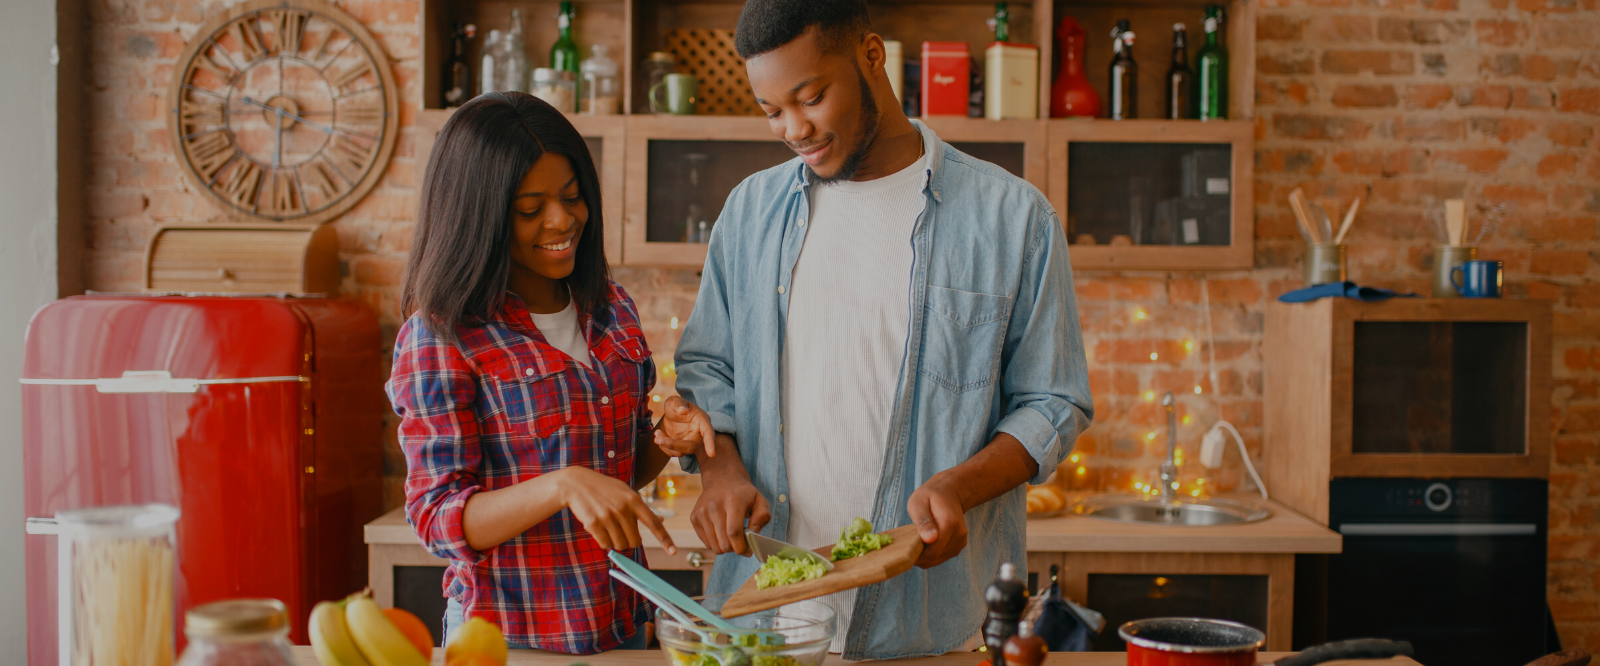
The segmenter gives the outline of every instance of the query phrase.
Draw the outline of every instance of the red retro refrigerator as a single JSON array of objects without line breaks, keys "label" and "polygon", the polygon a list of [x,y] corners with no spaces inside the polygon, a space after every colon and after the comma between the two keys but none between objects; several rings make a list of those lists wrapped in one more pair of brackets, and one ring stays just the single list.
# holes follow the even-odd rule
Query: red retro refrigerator
[{"label": "red retro refrigerator", "polygon": [[[306,618],[316,601],[339,598],[367,586],[363,525],[382,514],[383,381],[379,324],[368,306],[353,300],[258,297],[93,295],[57,300],[35,313],[28,330],[23,380],[25,503],[29,517],[52,517],[60,510],[103,505],[165,503],[179,507],[175,603],[181,644],[182,615],[189,607],[225,598],[272,597],[289,606],[293,642],[306,644]],[[29,664],[51,666],[57,662],[56,538],[51,535],[27,536]]]}]

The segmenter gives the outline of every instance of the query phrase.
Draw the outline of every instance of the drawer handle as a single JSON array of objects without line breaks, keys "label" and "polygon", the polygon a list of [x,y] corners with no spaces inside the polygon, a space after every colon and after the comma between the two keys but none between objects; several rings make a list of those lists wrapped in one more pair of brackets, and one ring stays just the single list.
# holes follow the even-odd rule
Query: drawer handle
[{"label": "drawer handle", "polygon": [[690,551],[686,556],[687,563],[692,567],[699,568],[704,564],[704,559],[702,555],[699,551]]}]

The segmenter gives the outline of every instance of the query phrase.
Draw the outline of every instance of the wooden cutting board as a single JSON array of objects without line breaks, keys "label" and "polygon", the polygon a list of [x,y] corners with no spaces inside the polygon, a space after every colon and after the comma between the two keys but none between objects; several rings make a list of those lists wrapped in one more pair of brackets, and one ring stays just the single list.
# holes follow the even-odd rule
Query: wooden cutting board
[{"label": "wooden cutting board", "polygon": [[[759,590],[753,574],[721,607],[721,615],[726,618],[736,617],[883,581],[908,571],[920,556],[924,546],[914,525],[907,525],[884,532],[893,539],[893,543],[879,550],[834,563],[834,569],[820,578]],[[827,558],[831,552],[832,544],[815,550]]]}]

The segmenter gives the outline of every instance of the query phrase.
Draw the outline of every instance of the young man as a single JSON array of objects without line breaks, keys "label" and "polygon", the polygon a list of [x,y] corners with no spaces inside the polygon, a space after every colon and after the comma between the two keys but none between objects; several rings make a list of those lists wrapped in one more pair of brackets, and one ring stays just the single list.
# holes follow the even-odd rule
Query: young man
[{"label": "young man", "polygon": [[886,76],[883,40],[871,32],[863,0],[749,0],[735,34],[753,89],[775,133],[800,158],[749,177],[730,195],[712,237],[698,300],[677,350],[677,391],[709,413],[718,434],[714,456],[690,456],[684,464],[703,473],[704,491],[691,516],[701,540],[720,556],[712,573],[711,593],[731,593],[759,566],[745,555],[744,526],[811,548],[831,543],[854,517],[867,517],[879,530],[915,523],[926,546],[917,569],[880,584],[825,598],[839,613],[839,635],[833,647],[849,660],[935,655],[980,645],[981,593],[1003,562],[1025,563],[1023,483],[1044,481],[1093,418],[1064,233],[1056,214],[1036,188],[996,167],[956,151],[902,113]]}]

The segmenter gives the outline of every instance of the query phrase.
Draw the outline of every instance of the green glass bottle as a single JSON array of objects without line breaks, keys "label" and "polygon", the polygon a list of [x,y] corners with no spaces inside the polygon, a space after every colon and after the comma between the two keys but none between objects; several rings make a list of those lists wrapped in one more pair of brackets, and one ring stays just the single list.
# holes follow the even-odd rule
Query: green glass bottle
[{"label": "green glass bottle", "polygon": [[1205,43],[1197,55],[1196,93],[1194,97],[1196,108],[1194,117],[1203,120],[1226,119],[1228,115],[1228,58],[1226,50],[1221,42],[1221,31],[1223,19],[1223,11],[1221,5],[1212,4],[1205,7]]},{"label": "green glass bottle", "polygon": [[574,14],[573,3],[569,0],[563,0],[560,4],[558,19],[559,37],[552,47],[550,57],[550,68],[578,74],[580,56],[578,48],[572,38],[572,27],[574,20]]},{"label": "green glass bottle", "polygon": [[995,42],[1007,42],[1009,39],[1009,23],[1010,15],[1007,2],[997,2],[995,8],[995,15],[987,21],[995,33]]}]

